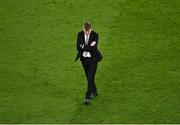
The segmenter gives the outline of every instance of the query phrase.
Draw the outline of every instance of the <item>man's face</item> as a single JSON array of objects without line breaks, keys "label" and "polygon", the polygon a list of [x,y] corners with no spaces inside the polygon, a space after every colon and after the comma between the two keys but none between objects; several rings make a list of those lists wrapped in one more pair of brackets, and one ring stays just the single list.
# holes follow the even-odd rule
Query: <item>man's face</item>
[{"label": "man's face", "polygon": [[87,35],[91,33],[91,29],[87,30],[84,29],[84,33],[87,34]]}]

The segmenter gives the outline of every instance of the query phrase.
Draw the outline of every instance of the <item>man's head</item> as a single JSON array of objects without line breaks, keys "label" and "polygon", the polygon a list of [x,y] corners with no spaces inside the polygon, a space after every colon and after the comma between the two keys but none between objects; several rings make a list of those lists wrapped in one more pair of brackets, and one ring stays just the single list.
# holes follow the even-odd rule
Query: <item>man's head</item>
[{"label": "man's head", "polygon": [[91,31],[91,24],[88,20],[87,22],[85,22],[83,27],[84,29],[85,34],[89,34]]}]

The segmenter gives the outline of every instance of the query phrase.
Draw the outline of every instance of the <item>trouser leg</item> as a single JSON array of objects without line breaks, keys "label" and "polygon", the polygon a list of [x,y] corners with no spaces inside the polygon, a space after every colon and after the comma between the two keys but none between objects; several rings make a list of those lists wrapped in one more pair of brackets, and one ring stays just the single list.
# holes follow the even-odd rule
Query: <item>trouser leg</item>
[{"label": "trouser leg", "polygon": [[[83,60],[84,61],[81,61],[86,77],[87,81],[88,81],[88,70],[89,72],[88,68],[89,66],[87,61]],[[89,98],[91,93],[90,92],[91,88],[89,87],[91,87],[88,83],[87,86],[86,98]]]},{"label": "trouser leg", "polygon": [[88,76],[88,63],[83,61],[81,61],[83,68],[86,76],[86,80]]},{"label": "trouser leg", "polygon": [[97,91],[97,89],[95,83],[95,75],[97,67],[97,63],[95,62],[91,63],[90,63],[88,67],[88,78],[87,76],[88,84],[88,90],[86,96],[89,97],[90,97],[92,93]]},{"label": "trouser leg", "polygon": [[97,89],[95,83],[95,75],[97,68],[97,62],[86,62],[82,61],[81,63],[82,63],[86,76],[88,83],[87,91],[86,94],[86,98],[90,98],[90,97],[92,93],[97,91]]}]

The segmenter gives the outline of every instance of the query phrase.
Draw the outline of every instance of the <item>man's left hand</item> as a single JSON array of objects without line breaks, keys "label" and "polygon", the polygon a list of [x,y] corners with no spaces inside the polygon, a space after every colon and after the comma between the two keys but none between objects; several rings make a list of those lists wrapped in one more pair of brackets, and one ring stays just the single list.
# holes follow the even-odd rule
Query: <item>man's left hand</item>
[{"label": "man's left hand", "polygon": [[93,41],[90,45],[90,46],[94,46],[96,43],[96,41]]}]

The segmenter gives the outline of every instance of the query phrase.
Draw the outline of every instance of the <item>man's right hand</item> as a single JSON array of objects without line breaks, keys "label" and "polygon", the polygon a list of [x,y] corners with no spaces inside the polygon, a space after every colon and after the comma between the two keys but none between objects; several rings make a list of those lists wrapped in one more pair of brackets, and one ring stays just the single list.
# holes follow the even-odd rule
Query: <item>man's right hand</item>
[{"label": "man's right hand", "polygon": [[80,46],[83,50],[84,47],[84,44],[80,44]]}]

